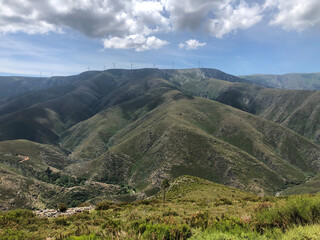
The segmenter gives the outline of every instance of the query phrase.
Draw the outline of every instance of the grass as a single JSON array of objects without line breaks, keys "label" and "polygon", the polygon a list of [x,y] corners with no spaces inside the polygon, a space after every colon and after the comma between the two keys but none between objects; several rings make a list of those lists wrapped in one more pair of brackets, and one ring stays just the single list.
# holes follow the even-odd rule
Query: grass
[{"label": "grass", "polygon": [[51,218],[38,218],[29,210],[14,210],[0,213],[0,239],[43,239],[48,237],[56,239],[171,239],[228,239],[232,240],[237,239],[318,239],[320,202],[320,195],[292,196],[288,198],[280,197],[261,197],[194,177],[182,176],[171,183],[165,203],[161,201],[161,196],[146,200],[131,202],[107,202],[99,204],[95,210],[65,217]]}]

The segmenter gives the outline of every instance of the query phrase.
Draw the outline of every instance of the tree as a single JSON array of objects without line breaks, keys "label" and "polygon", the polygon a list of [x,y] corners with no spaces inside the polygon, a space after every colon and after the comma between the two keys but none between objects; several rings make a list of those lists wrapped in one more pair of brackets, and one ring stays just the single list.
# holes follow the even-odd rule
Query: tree
[{"label": "tree", "polygon": [[65,212],[68,208],[68,206],[64,203],[59,203],[58,208],[59,211],[61,212]]},{"label": "tree", "polygon": [[168,179],[164,179],[161,184],[161,188],[163,192],[163,200],[165,203],[166,199],[166,193],[169,187],[170,187],[170,183]]}]

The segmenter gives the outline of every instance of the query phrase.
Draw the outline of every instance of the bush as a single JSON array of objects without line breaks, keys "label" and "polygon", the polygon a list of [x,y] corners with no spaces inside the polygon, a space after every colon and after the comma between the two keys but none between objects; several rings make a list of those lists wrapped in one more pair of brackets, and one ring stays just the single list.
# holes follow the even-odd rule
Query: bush
[{"label": "bush", "polygon": [[291,226],[296,225],[304,225],[318,223],[320,222],[320,198],[314,197],[302,196],[290,197],[287,202],[283,205],[268,209],[263,211],[256,216],[256,223],[255,221],[256,229],[260,232],[264,232],[266,228],[273,228],[278,227],[284,230]]},{"label": "bush", "polygon": [[168,216],[179,216],[179,214],[175,211],[169,210],[163,213],[163,217]]},{"label": "bush", "polygon": [[59,211],[61,212],[65,212],[68,208],[68,206],[64,203],[59,203],[58,208]]},{"label": "bush", "polygon": [[35,215],[31,210],[19,209],[15,209],[17,210],[13,210],[6,212],[0,213],[0,227],[8,226],[14,224],[30,224],[34,222],[35,220]]},{"label": "bush", "polygon": [[152,224],[141,224],[139,227],[139,232],[143,237],[147,239],[158,240],[184,240],[190,238],[192,234],[191,231],[190,227],[184,224],[185,225],[172,225]]},{"label": "bush", "polygon": [[110,209],[113,204],[114,206],[114,203],[107,201],[103,201],[105,202],[101,202],[96,205],[95,210],[106,210]]},{"label": "bush", "polygon": [[186,219],[186,221],[191,227],[200,228],[206,229],[208,226],[209,220],[209,216],[208,212],[199,212],[197,213],[192,215],[190,218]]},{"label": "bush", "polygon": [[68,226],[71,224],[64,218],[56,218],[54,221],[56,225],[64,226]]},{"label": "bush", "polygon": [[72,236],[65,239],[70,240],[98,240],[101,238],[99,237],[98,236],[94,234],[89,234],[91,235],[74,236]]}]

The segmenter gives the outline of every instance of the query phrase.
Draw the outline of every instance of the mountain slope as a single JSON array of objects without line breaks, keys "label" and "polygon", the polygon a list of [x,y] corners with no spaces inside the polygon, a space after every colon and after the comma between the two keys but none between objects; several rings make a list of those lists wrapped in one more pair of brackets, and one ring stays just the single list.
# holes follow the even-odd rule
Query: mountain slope
[{"label": "mountain slope", "polygon": [[[320,141],[320,125],[318,120],[320,116],[320,104],[318,104],[320,99],[320,91],[296,90],[282,90],[263,87],[244,83],[230,82],[214,79],[207,79],[198,84],[198,87],[202,89],[203,92],[208,92],[208,98],[215,100],[253,114],[289,128],[317,143]],[[193,93],[196,94],[197,90]]]},{"label": "mountain slope", "polygon": [[[164,102],[131,123],[126,123],[122,112],[118,107],[110,109],[82,123],[77,124],[69,137],[65,138],[67,142],[75,143],[74,139],[81,138],[79,134],[85,132],[92,132],[90,140],[94,139],[93,143],[81,142],[75,147],[76,151],[69,156],[76,158],[81,162],[68,166],[67,170],[80,176],[109,183],[127,183],[141,189],[152,186],[157,186],[162,178],[168,176],[178,176],[182,174],[189,174],[199,176],[214,181],[256,192],[274,192],[291,184],[297,184],[305,181],[307,175],[316,173],[319,167],[318,158],[320,153],[318,147],[299,135],[285,128],[221,104],[201,98],[194,98],[175,90],[163,94]],[[115,133],[106,128],[108,119],[117,119],[117,123],[122,124],[123,129]],[[105,135],[105,144],[98,138]],[[104,122],[95,121],[96,117],[101,120],[103,115]],[[101,133],[101,126],[105,127]],[[141,108],[136,111],[141,113]],[[99,124],[93,126],[93,122]],[[114,128],[114,123],[110,125]],[[99,145],[99,155],[97,150]],[[262,172],[264,177],[260,177]]]},{"label": "mountain slope", "polygon": [[[0,140],[26,139],[43,143],[58,144],[58,139],[62,132],[75,124],[91,117],[103,109],[129,100],[139,96],[148,91],[148,86],[138,82],[154,78],[161,78],[173,81],[177,78],[183,80],[177,85],[186,85],[191,81],[200,81],[209,77],[216,76],[229,81],[248,81],[225,73],[218,70],[212,69],[169,70],[149,69],[140,69],[131,71],[127,70],[114,69],[101,72],[97,71],[86,72],[75,76],[65,77],[55,77],[48,79],[39,79],[45,83],[38,86],[33,78],[28,83],[32,89],[45,89],[41,91],[34,91],[12,98],[0,103]],[[20,77],[15,86],[19,90],[26,80]]]},{"label": "mountain slope", "polygon": [[256,84],[258,84],[270,87],[282,89],[293,90],[320,90],[320,73],[292,73],[288,74],[279,75],[271,74],[259,74],[240,76],[241,77],[249,80]]},{"label": "mountain slope", "polygon": [[[90,72],[74,76],[62,85],[51,87],[42,91],[33,91],[0,103],[0,164],[6,176],[12,175],[17,179],[21,179],[21,187],[26,181],[30,181],[30,186],[40,185],[52,189],[53,193],[63,192],[63,200],[72,205],[81,202],[103,198],[114,199],[134,199],[155,194],[164,178],[173,178],[186,174],[200,177],[259,194],[273,194],[298,184],[302,184],[320,172],[320,147],[284,126],[288,126],[308,137],[307,132],[309,126],[302,131],[297,128],[304,122],[304,117],[297,117],[300,112],[305,116],[315,113],[313,118],[316,124],[317,104],[311,107],[318,94],[314,91],[282,91],[249,84],[244,80],[212,69],[171,70],[145,69],[131,71],[114,69],[102,72]],[[40,199],[35,203],[53,206],[58,197],[51,200]],[[12,186],[13,179],[6,185],[0,184],[4,192]],[[9,199],[6,199],[5,206],[10,207]],[[210,77],[218,77],[224,80],[218,80]],[[31,188],[27,186],[26,191],[31,192]],[[271,123],[268,119],[281,124]],[[296,105],[290,105],[294,99]],[[30,203],[22,202],[30,207]],[[211,100],[215,99],[223,103]]]}]

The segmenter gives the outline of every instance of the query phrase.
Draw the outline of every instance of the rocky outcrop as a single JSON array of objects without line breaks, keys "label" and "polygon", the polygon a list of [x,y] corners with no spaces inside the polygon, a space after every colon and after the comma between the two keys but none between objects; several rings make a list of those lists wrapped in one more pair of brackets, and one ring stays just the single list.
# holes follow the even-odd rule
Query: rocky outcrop
[{"label": "rocky outcrop", "polygon": [[35,214],[40,217],[55,217],[68,216],[72,215],[86,211],[90,211],[94,209],[94,206],[88,206],[86,207],[82,207],[70,208],[68,209],[64,212],[60,212],[59,210],[53,209],[47,209],[34,211]]}]

